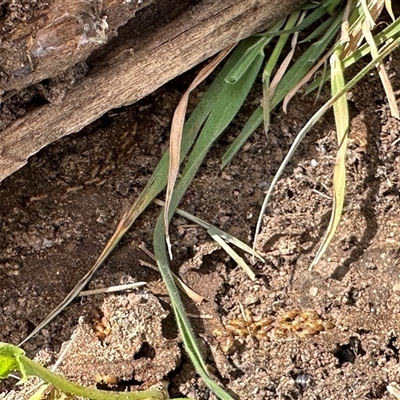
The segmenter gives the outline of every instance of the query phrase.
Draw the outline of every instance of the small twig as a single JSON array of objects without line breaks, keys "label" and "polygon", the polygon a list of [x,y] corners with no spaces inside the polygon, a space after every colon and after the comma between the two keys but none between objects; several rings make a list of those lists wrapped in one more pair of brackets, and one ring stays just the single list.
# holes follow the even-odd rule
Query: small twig
[{"label": "small twig", "polygon": [[159,272],[157,267],[155,265],[140,259],[138,259],[138,261],[140,264],[141,265],[149,268],[157,272]]},{"label": "small twig", "polygon": [[21,380],[21,377],[18,376],[13,374],[10,374],[7,376],[15,379],[19,381]]},{"label": "small twig", "polygon": [[213,319],[213,316],[208,314],[203,314],[205,315],[200,314],[200,315],[190,313],[186,313],[187,316],[191,318],[204,319]]},{"label": "small twig", "polygon": [[[180,279],[176,274],[172,273],[176,283],[180,288],[185,293],[193,300],[197,303],[201,303],[204,299],[204,298],[195,292]],[[158,267],[154,265],[143,260],[138,259],[139,263],[142,265],[152,269],[158,272],[160,272],[159,271]],[[143,246],[139,246],[149,257],[153,258],[153,256],[151,252],[150,252],[142,245]]]},{"label": "small twig", "polygon": [[[154,261],[156,262],[157,261],[156,258],[153,253],[148,250],[145,245],[145,243],[144,245],[143,243],[138,246],[139,248],[140,249]],[[157,269],[158,271],[158,268]]]},{"label": "small twig", "polygon": [[78,295],[77,297],[80,297],[94,295],[106,293],[128,290],[146,285],[148,283],[144,282],[136,282],[134,283],[121,285],[111,286],[113,287],[100,288],[91,290],[81,291]]},{"label": "small twig", "polygon": [[400,138],[398,138],[392,142],[391,145],[393,146],[400,142]]},{"label": "small twig", "polygon": [[325,194],[324,194],[316,189],[311,189],[313,192],[319,195],[324,198],[329,199],[327,200],[332,200],[332,197]]}]

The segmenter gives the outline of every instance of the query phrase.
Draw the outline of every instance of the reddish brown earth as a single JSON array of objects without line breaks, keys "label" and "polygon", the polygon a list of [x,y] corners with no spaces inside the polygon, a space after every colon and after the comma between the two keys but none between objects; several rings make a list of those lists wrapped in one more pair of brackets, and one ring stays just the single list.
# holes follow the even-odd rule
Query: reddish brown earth
[{"label": "reddish brown earth", "polygon": [[[348,161],[348,178],[346,204],[338,233],[320,264],[311,273],[307,270],[327,227],[331,208],[331,178],[336,149],[333,117],[330,112],[306,138],[278,184],[266,215],[257,248],[266,261],[252,266],[258,277],[254,282],[221,250],[215,247],[205,230],[178,216],[173,219],[171,231],[174,251],[173,269],[189,286],[207,299],[200,305],[185,301],[205,356],[216,379],[240,399],[395,399],[387,391],[387,385],[400,380],[399,344],[400,290],[399,221],[400,123],[391,116],[375,71],[351,92],[352,129]],[[53,143],[32,158],[28,165],[0,183],[0,341],[17,344],[61,301],[94,262],[125,212],[141,192],[167,146],[171,117],[181,95],[192,77],[193,72],[174,81],[133,106],[111,112],[80,132]],[[172,315],[166,290],[157,272],[141,264],[139,260],[151,261],[138,246],[142,244],[152,250],[152,232],[159,208],[153,204],[138,220],[91,282],[89,288],[114,285],[126,280],[147,281],[147,287],[132,293],[92,296],[83,301],[77,300],[40,333],[23,346],[29,357],[37,357],[49,367],[57,360],[62,344],[74,338],[59,370],[78,382],[106,387],[105,377],[116,377],[108,386],[121,389],[149,385],[165,376],[169,379],[171,397],[186,396],[198,399],[214,398],[195,373],[183,350]],[[257,87],[231,126],[213,147],[180,206],[250,244],[265,190],[297,133],[317,107],[313,97],[293,99],[287,115],[277,110],[267,137],[260,128],[226,169],[220,170],[221,157],[260,101],[260,87]],[[277,317],[294,308],[311,309],[336,325],[333,329],[303,338],[294,335],[272,340],[259,340],[250,336],[236,337],[232,347],[224,352],[225,338],[217,333],[232,319],[241,319],[241,305],[256,317]],[[398,52],[386,63],[395,90],[400,90],[400,56]],[[102,343],[96,327],[103,313],[114,328]],[[2,384],[0,398],[22,398],[9,392],[17,381],[10,379]],[[205,85],[194,94],[192,106],[201,98]],[[328,99],[327,88],[319,102]]]}]

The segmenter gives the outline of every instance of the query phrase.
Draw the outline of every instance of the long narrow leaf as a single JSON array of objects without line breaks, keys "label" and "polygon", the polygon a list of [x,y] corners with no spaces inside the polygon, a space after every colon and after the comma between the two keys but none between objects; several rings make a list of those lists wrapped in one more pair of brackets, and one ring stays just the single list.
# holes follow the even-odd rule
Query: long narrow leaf
[{"label": "long narrow leaf", "polygon": [[182,173],[182,177],[176,187],[176,191],[175,206],[171,200],[171,210],[174,210],[183,194],[192,181],[194,176],[211,146],[233,119],[247,96],[254,82],[261,67],[263,58],[260,54],[254,61],[252,65],[236,84],[227,84],[221,88],[219,100],[214,104],[214,108],[207,119],[194,147],[191,153],[187,163]]},{"label": "long narrow leaf", "polygon": [[221,237],[211,231],[207,231],[210,235],[225,251],[242,269],[246,272],[250,279],[254,281],[256,279],[256,275],[255,274],[247,264],[242,257],[239,256]]},{"label": "long narrow leaf", "polygon": [[[276,64],[289,37],[289,34],[281,35],[267,63],[263,73],[263,101],[262,106],[263,110],[264,130],[266,135],[269,129],[271,106],[271,101],[275,92],[277,84],[282,78],[285,73],[294,54],[298,39],[299,32],[296,32],[293,36],[292,41],[291,50],[280,65],[272,81],[271,80],[272,72]],[[292,14],[289,18],[285,28],[293,27],[297,23],[301,24],[304,14],[298,12]]]},{"label": "long narrow leaf", "polygon": [[342,11],[337,13],[336,18],[332,25],[322,38],[314,43],[299,57],[294,65],[290,69],[283,79],[282,79],[277,87],[275,96],[274,97],[272,105],[274,107],[279,104],[291,89],[294,86],[299,82],[326,51],[327,48],[337,34],[341,25]]},{"label": "long narrow leaf", "polygon": [[265,262],[265,261],[257,252],[253,252],[252,248],[244,243],[233,236],[206,222],[197,217],[194,216],[182,210],[178,209],[175,211],[182,216],[204,227],[210,234],[214,235],[218,235],[226,241],[234,245],[244,251],[258,258],[260,261]]},{"label": "long narrow leaf", "polygon": [[[174,113],[174,114],[171,126],[170,145],[170,152],[168,178],[165,203],[166,214],[167,216],[174,186],[179,172],[181,145],[183,130],[187,107],[190,93],[205,79],[208,77],[232,49],[232,45],[230,48],[224,50],[200,71],[192,83],[182,97]],[[168,219],[164,220],[166,237],[170,257],[172,260],[172,254],[169,234]]]},{"label": "long narrow leaf", "polygon": [[322,34],[327,31],[327,30],[332,24],[335,20],[337,16],[334,15],[330,17],[320,25],[308,36],[306,38],[299,42],[301,44],[309,42],[317,38]]},{"label": "long narrow leaf", "polygon": [[[334,48],[329,50],[324,56],[320,57],[319,61],[311,68],[308,72],[290,91],[285,97],[283,101],[283,107],[284,112],[287,112],[287,106],[289,102],[292,98],[311,78],[318,69],[323,65],[325,65],[328,59],[334,51],[335,46]],[[344,9],[340,11],[334,16],[332,16],[332,24],[338,16],[341,15],[342,22],[341,25],[341,37],[339,41],[340,45],[348,41],[349,14],[353,6],[353,2],[348,2]],[[320,85],[319,90],[321,89],[322,85]],[[319,91],[317,95],[318,98]]]},{"label": "long narrow leaf", "polygon": [[385,0],[385,7],[388,13],[392,19],[392,21],[395,21],[395,18],[392,7],[392,0]]},{"label": "long narrow leaf", "polygon": [[341,90],[320,108],[299,132],[296,137],[287,154],[281,164],[271,183],[262,205],[259,218],[257,223],[253,248],[255,249],[258,234],[260,230],[262,219],[271,196],[276,184],[300,143],[308,132],[334,103],[339,98],[346,93],[367,74],[370,70],[374,68],[376,63],[381,61],[398,47],[400,46],[400,38],[398,38],[383,48],[376,59],[367,64],[361,71],[346,84],[342,90]]},{"label": "long narrow leaf", "polygon": [[186,314],[180,298],[179,293],[168,264],[167,250],[165,241],[164,220],[164,211],[162,211],[157,221],[154,233],[154,250],[156,257],[158,266],[163,279],[167,287],[179,330],[186,350],[197,372],[218,397],[219,396],[222,400],[233,400],[233,398],[214,382],[209,376],[206,365],[197,344],[197,341]]},{"label": "long narrow leaf", "polygon": [[[249,46],[242,56],[232,68],[227,75],[224,82],[233,84],[237,82],[247,70],[260,55],[265,47],[272,39],[272,37],[267,37],[261,36],[255,44]],[[274,32],[279,31],[285,20],[281,20],[268,30],[268,32]]]},{"label": "long narrow leaf", "polygon": [[[400,118],[399,110],[392,86],[384,66],[382,63],[378,63],[377,66],[378,72],[381,82],[386,94],[386,97],[388,101],[392,116],[398,119]],[[373,35],[366,24],[363,24],[363,32],[366,39],[371,49],[371,56],[375,59],[378,55],[378,50],[373,39]]]},{"label": "long narrow leaf", "polygon": [[[342,94],[333,105],[337,133],[338,149],[334,170],[333,183],[333,207],[330,222],[319,249],[309,268],[311,270],[319,261],[329,245],[337,229],[341,216],[344,202],[346,179],[346,164],[345,159],[347,147],[349,123],[349,115],[346,94]],[[331,68],[332,72],[331,79],[332,96],[334,97],[337,93],[341,92],[345,86],[345,82],[340,57],[340,50],[338,49],[331,57]]]},{"label": "long narrow leaf", "polygon": [[[400,18],[398,18],[381,32],[374,36],[374,42],[377,47],[388,41],[388,40],[395,39],[400,36]],[[366,43],[343,60],[343,68],[347,69],[349,67],[367,55],[370,54],[371,50],[370,46]],[[330,70],[329,72],[321,78],[317,79],[308,86],[305,92],[306,95],[310,93],[319,87],[325,81],[330,77]]]},{"label": "long narrow leaf", "polygon": [[[326,64],[331,54],[332,50],[329,50],[326,54],[319,59],[319,60],[297,84],[293,87],[285,97],[282,104],[282,108],[285,113],[287,112],[287,108],[288,104],[290,101],[294,96],[301,88],[303,86],[308,82],[315,73],[319,70],[321,66]],[[321,84],[319,88],[323,87],[322,86],[322,82]],[[317,96],[318,98],[318,93]]]},{"label": "long narrow leaf", "polygon": [[[177,208],[175,212],[185,218],[197,224],[205,229],[212,235],[218,235],[227,242],[228,242],[259,259],[260,261],[265,262],[265,261],[257,252],[253,252],[252,248],[243,242],[239,240],[235,237],[207,222],[181,209]],[[155,199],[154,203],[163,207],[165,203],[161,200]]]},{"label": "long narrow leaf", "polygon": [[[330,28],[320,40],[314,43],[304,52],[279,83],[269,106],[271,110],[275,108],[298,82],[305,76],[326,50],[327,47],[337,33],[341,23],[342,11],[336,15],[334,22]],[[229,162],[247,139],[263,121],[263,112],[262,107],[258,107],[244,127],[243,130],[232,144],[223,157],[222,168]]]},{"label": "long narrow leaf", "polygon": [[[253,84],[261,67],[263,56],[259,55],[248,69],[242,75],[239,81],[234,84],[225,83],[220,89],[220,98],[209,115],[193,148],[183,171],[182,176],[175,188],[170,204],[167,219],[170,220],[180,200],[188,188],[210,147],[231,121],[243,103]],[[223,399],[231,399],[231,397],[210,380],[193,332],[183,306],[169,266],[166,245],[164,238],[165,232],[163,222],[165,218],[163,209],[157,221],[154,233],[154,251],[158,265],[172,302],[178,325],[186,349],[198,373],[219,397]]]},{"label": "long narrow leaf", "polygon": [[274,36],[284,35],[288,35],[296,33],[303,31],[310,26],[315,22],[322,18],[329,12],[324,2],[322,5],[317,8],[311,13],[299,24],[295,28],[291,28],[280,31],[274,32],[265,32],[265,36],[269,37]]}]

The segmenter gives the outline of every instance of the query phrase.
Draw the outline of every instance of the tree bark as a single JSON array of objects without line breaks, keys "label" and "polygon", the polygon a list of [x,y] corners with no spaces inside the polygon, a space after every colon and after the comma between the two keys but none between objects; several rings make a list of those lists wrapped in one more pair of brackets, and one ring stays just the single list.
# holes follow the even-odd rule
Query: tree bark
[{"label": "tree bark", "polygon": [[9,31],[0,34],[0,58],[2,62],[1,68],[3,73],[2,81],[0,87],[3,92],[16,91],[59,74],[75,64],[86,59],[94,50],[102,46],[112,37],[116,35],[117,30],[128,22],[139,10],[152,4],[154,0],[128,2],[124,0],[53,0],[48,7],[38,11],[26,24],[19,24]]},{"label": "tree bark", "polygon": [[[29,157],[48,144],[68,134],[78,131],[111,109],[131,104],[147,95],[169,81],[223,49],[256,32],[265,29],[302,4],[306,0],[202,0],[198,2],[177,0],[140,1],[104,0],[102,9],[94,8],[95,0],[71,1],[68,10],[60,11],[64,0],[54,0],[52,9],[52,24],[36,23],[35,34],[32,25],[28,24],[8,39],[21,42],[18,62],[10,57],[6,65],[7,74],[10,78],[0,85],[4,98],[11,98],[12,94],[43,79],[55,76],[88,58],[89,72],[69,90],[55,101],[33,109],[0,132],[0,181],[24,165]],[[41,14],[40,21],[49,21],[48,14]],[[138,3],[142,6],[148,5],[140,12],[136,13]],[[2,51],[0,58],[6,57],[7,51]],[[122,26],[117,35],[115,31]]]}]

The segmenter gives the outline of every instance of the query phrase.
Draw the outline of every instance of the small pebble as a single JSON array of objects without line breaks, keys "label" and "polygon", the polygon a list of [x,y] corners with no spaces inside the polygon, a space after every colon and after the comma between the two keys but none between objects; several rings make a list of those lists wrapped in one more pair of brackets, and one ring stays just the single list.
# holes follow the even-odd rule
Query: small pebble
[{"label": "small pebble", "polygon": [[394,283],[392,290],[397,293],[399,293],[400,291],[400,283],[396,283],[395,285]]},{"label": "small pebble", "polygon": [[397,399],[399,399],[400,400],[400,387],[396,382],[392,382],[386,387],[389,393]]},{"label": "small pebble", "polygon": [[251,295],[247,297],[242,301],[243,306],[244,305],[251,305],[257,303],[257,301],[260,299],[256,296],[253,296]]}]

